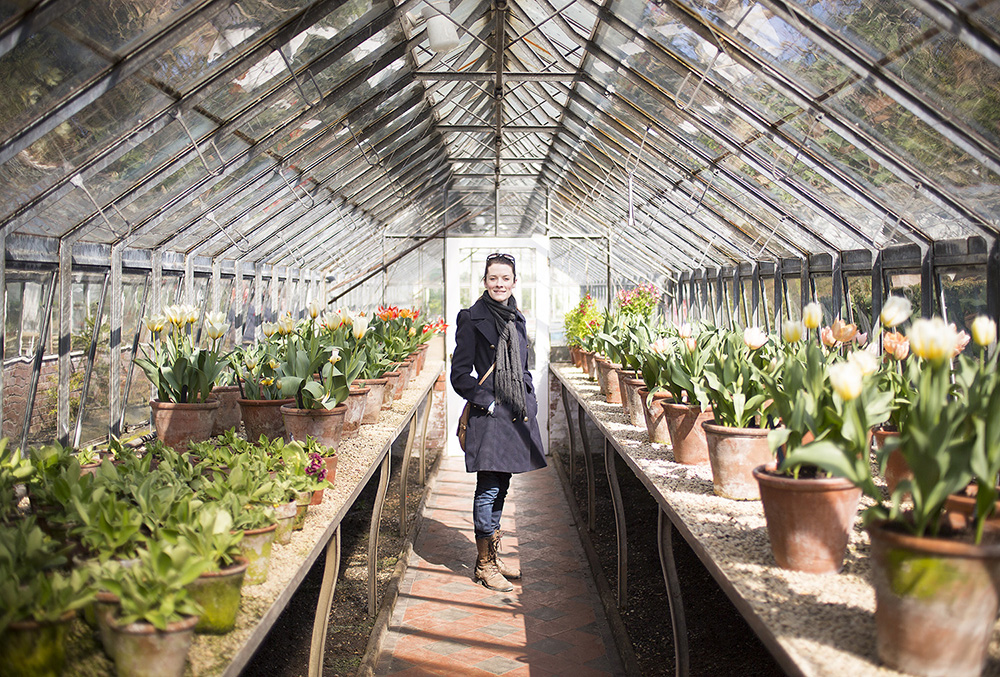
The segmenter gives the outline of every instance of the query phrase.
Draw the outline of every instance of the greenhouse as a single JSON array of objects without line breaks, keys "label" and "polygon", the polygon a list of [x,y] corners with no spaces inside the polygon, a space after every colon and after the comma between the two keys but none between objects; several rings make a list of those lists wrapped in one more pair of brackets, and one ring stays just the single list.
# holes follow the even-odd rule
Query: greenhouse
[{"label": "greenhouse", "polygon": [[364,675],[1000,675],[1000,350],[1000,3],[992,0],[150,0],[0,0],[0,351],[0,672],[4,675]]}]

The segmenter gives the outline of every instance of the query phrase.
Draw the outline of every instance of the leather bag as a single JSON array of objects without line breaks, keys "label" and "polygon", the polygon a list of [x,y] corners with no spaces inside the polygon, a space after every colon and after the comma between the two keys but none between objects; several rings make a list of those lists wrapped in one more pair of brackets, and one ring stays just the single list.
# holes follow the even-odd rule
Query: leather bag
[{"label": "leather bag", "polygon": [[[464,451],[466,447],[466,438],[468,425],[471,413],[471,403],[467,400],[460,415],[458,424],[457,435],[461,449]],[[495,368],[495,362],[483,376],[478,383],[482,385]]]}]

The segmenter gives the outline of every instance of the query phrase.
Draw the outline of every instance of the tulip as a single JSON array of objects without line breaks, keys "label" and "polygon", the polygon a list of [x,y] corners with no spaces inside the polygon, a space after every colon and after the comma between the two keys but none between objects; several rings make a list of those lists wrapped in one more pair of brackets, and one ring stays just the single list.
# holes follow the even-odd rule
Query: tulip
[{"label": "tulip", "polygon": [[308,311],[311,318],[315,319],[319,316],[320,312],[320,306],[318,301],[314,300],[308,304]]},{"label": "tulip", "polygon": [[199,310],[196,306],[192,305],[187,305],[182,307],[185,315],[185,320],[187,324],[194,324],[198,321],[199,315]]},{"label": "tulip", "polygon": [[789,320],[782,323],[782,335],[785,342],[794,343],[802,340],[805,335],[806,329],[804,323],[800,321]]},{"label": "tulip", "polygon": [[888,328],[894,328],[908,319],[912,313],[912,306],[909,300],[903,297],[895,296],[889,296],[886,301],[880,314],[880,320],[883,325]]},{"label": "tulip", "polygon": [[888,332],[883,337],[883,343],[885,352],[895,359],[900,361],[904,359],[908,356],[910,349],[909,341],[905,336],[898,332]]},{"label": "tulip", "polygon": [[763,330],[758,327],[752,327],[745,330],[743,336],[744,344],[751,350],[756,350],[763,346],[768,340],[768,336]]},{"label": "tulip", "polygon": [[954,323],[950,323],[949,326],[956,336],[956,344],[953,350],[952,355],[953,358],[958,356],[968,345],[971,340],[971,336],[967,332],[963,331],[959,332]]},{"label": "tulip", "polygon": [[878,367],[878,360],[874,355],[867,351],[863,350],[854,350],[848,357],[848,361],[858,366],[863,375],[869,375],[877,371]]},{"label": "tulip", "polygon": [[265,377],[261,379],[260,384],[265,387],[270,386],[274,384],[275,380],[273,377]]},{"label": "tulip", "polygon": [[858,332],[855,338],[856,343],[860,346],[864,346],[868,341],[868,333]]},{"label": "tulip", "polygon": [[802,322],[807,329],[814,329],[819,328],[822,321],[822,306],[817,302],[808,303],[803,310]]},{"label": "tulip", "polygon": [[416,335],[416,329],[411,327],[408,332],[408,336],[412,337]]},{"label": "tulip", "polygon": [[269,368],[273,371],[274,371],[278,370],[279,364],[275,359],[271,358],[268,363]]},{"label": "tulip", "polygon": [[914,321],[908,332],[908,336],[910,347],[917,356],[928,361],[937,362],[950,358],[959,344],[959,337],[953,326],[949,326],[939,316],[931,319],[921,318]]},{"label": "tulip", "polygon": [[284,336],[289,335],[294,332],[295,324],[291,315],[287,313],[279,318],[277,324],[279,334]]},{"label": "tulip", "polygon": [[845,343],[854,339],[858,333],[857,326],[854,324],[848,324],[838,317],[833,323],[831,329],[833,336],[838,342]]},{"label": "tulip", "polygon": [[331,365],[334,365],[341,360],[340,352],[338,348],[333,348],[331,354],[330,358],[328,360]]},{"label": "tulip", "polygon": [[269,338],[275,334],[278,330],[277,323],[269,322],[264,321],[261,325],[261,329],[263,334],[266,338]]},{"label": "tulip", "polygon": [[356,340],[361,340],[367,331],[368,329],[368,319],[362,315],[356,315],[353,320],[353,324],[352,328],[353,334]]},{"label": "tulip", "polygon": [[670,341],[664,336],[649,344],[652,351],[658,354],[670,353],[671,349]]},{"label": "tulip", "polygon": [[978,346],[985,347],[989,346],[996,340],[997,334],[997,327],[996,323],[992,318],[985,316],[977,316],[973,321],[971,325],[972,338]]},{"label": "tulip", "polygon": [[224,336],[228,328],[228,324],[225,313],[219,312],[211,312],[206,314],[205,325],[205,329],[207,334],[212,340],[216,340]]},{"label": "tulip", "polygon": [[678,333],[681,338],[690,338],[692,335],[692,326],[688,323],[684,323],[678,327]]},{"label": "tulip", "polygon": [[167,320],[163,315],[156,315],[145,319],[145,324],[148,330],[152,333],[156,333],[163,330]]},{"label": "tulip", "polygon": [[850,401],[857,398],[862,393],[863,379],[863,372],[857,363],[849,361],[835,364],[829,368],[829,377],[831,385],[836,393],[845,401]]},{"label": "tulip", "polygon": [[248,371],[252,372],[256,370],[258,366],[258,361],[252,355],[247,355],[244,360],[244,364]]},{"label": "tulip", "polygon": [[690,336],[683,339],[685,345],[689,352],[693,352],[697,349],[697,342],[695,338]]},{"label": "tulip", "polygon": [[820,337],[823,344],[824,345],[831,348],[837,345],[837,340],[834,335],[833,330],[829,327],[823,327],[820,332]]},{"label": "tulip", "polygon": [[168,322],[178,327],[182,326],[186,321],[186,314],[182,306],[178,305],[171,305],[164,308],[164,314]]}]

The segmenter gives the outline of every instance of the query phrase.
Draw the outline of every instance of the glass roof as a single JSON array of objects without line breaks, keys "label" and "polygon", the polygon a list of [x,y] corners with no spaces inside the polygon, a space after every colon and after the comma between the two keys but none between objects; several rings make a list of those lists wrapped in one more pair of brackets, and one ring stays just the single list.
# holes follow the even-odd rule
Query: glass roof
[{"label": "glass roof", "polygon": [[[309,268],[343,281],[395,260],[417,244],[448,234],[581,238],[580,262],[608,254],[624,274],[647,280],[663,273],[674,279],[689,269],[888,246],[998,233],[1000,222],[1000,0],[761,2],[742,0],[453,0],[443,16],[420,0],[238,0],[229,4],[191,0],[82,0],[33,16],[41,2],[0,0],[0,220],[6,233]],[[438,20],[456,27],[458,44],[437,52],[428,35]]]}]

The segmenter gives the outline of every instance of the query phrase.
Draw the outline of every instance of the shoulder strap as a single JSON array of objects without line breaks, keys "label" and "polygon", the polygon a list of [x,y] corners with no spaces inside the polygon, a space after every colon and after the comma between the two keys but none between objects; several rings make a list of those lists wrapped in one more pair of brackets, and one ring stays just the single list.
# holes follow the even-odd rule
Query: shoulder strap
[{"label": "shoulder strap", "polygon": [[482,385],[491,373],[493,372],[496,365],[492,364],[488,370],[479,381],[479,385]]}]

